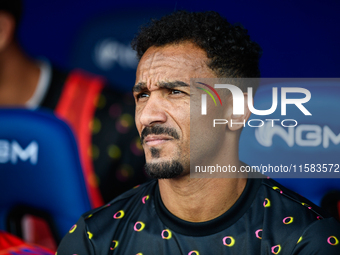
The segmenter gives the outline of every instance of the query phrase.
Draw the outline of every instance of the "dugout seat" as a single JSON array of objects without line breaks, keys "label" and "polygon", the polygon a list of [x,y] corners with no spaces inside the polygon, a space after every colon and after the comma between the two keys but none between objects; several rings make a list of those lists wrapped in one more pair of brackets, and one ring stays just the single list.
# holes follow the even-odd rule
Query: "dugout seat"
[{"label": "dugout seat", "polygon": [[[340,144],[340,120],[338,112],[340,108],[340,79],[286,79],[282,82],[273,79],[266,81],[267,85],[261,85],[256,93],[254,101],[255,109],[269,109],[272,104],[272,87],[277,87],[279,92],[282,87],[300,87],[308,89],[311,94],[311,99],[303,105],[313,116],[306,116],[294,105],[287,105],[287,116],[281,116],[281,97],[279,93],[277,110],[269,116],[263,116],[251,115],[250,119],[262,119],[265,124],[261,127],[245,127],[241,134],[239,151],[241,160],[252,166],[268,165],[275,166],[291,166],[297,170],[295,174],[289,175],[285,173],[278,175],[273,175],[274,179],[320,206],[326,209],[339,219],[340,203],[340,170],[339,166]],[[333,164],[331,172],[325,173],[309,172],[307,176],[303,169],[312,168],[311,164],[323,166],[330,170],[331,164]],[[297,121],[297,126],[289,128],[282,126],[280,122],[285,119],[293,119]],[[293,93],[286,98],[302,98],[303,96]],[[265,119],[280,119],[276,121],[274,127]],[[285,125],[295,124],[291,121],[286,121]],[[260,121],[254,121],[252,125],[259,125]],[[300,173],[301,168],[303,173]]]},{"label": "dugout seat", "polygon": [[41,110],[11,109],[1,108],[0,113],[0,190],[1,194],[0,203],[0,229],[8,231],[21,237],[28,230],[25,230],[24,218],[28,215],[47,222],[57,244],[66,233],[78,219],[81,214],[91,209],[91,205],[85,185],[84,178],[79,158],[76,142],[72,132],[66,123],[57,118],[52,112]]}]

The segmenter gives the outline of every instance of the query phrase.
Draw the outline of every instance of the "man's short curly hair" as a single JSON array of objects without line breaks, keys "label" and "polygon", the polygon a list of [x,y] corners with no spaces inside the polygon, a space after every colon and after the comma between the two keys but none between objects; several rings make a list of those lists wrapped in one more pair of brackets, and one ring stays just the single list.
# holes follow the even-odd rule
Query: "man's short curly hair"
[{"label": "man's short curly hair", "polygon": [[16,23],[17,26],[19,22],[20,22],[22,14],[22,9],[23,9],[21,0],[0,0],[0,11],[3,11],[8,13],[12,15]]},{"label": "man's short curly hair", "polygon": [[233,26],[216,12],[211,11],[207,12],[191,13],[184,11],[177,11],[158,20],[153,20],[146,26],[142,27],[140,31],[132,41],[132,47],[137,53],[139,60],[150,46],[161,46],[180,43],[186,41],[191,41],[201,48],[206,51],[209,61],[206,65],[216,73],[217,77],[237,77],[241,78],[252,77],[260,77],[259,64],[259,59],[261,55],[261,47],[256,43],[251,41],[246,29],[239,26]]}]

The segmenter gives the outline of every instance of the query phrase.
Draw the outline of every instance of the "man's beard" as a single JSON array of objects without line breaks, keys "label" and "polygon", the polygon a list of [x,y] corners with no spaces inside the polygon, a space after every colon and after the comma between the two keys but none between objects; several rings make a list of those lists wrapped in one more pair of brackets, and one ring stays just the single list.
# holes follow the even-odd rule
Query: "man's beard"
[{"label": "man's beard", "polygon": [[[179,161],[175,160],[170,160],[172,161],[168,161],[156,163],[146,163],[145,168],[146,173],[151,177],[157,179],[168,179],[177,177],[181,175],[184,170],[183,166]],[[153,126],[144,128],[141,134],[141,143],[143,146],[145,137],[149,135],[160,135],[164,134],[169,136],[173,138],[174,140],[178,140],[180,137],[176,130],[173,128],[165,127],[158,125]],[[160,158],[161,153],[159,148],[150,147],[151,157],[155,159]]]},{"label": "man's beard", "polygon": [[145,168],[146,173],[151,177],[157,179],[166,179],[175,178],[179,176],[183,173],[183,168],[182,164],[178,161],[165,161],[167,162],[153,163],[146,163]]}]

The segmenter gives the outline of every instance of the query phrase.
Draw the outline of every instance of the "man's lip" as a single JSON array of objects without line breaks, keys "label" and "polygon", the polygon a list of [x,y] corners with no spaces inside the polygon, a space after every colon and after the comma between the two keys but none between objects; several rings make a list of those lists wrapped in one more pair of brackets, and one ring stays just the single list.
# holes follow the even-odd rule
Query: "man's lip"
[{"label": "man's lip", "polygon": [[170,140],[173,140],[173,138],[169,136],[163,135],[149,135],[145,137],[144,142],[146,144],[149,146],[152,146],[160,144]]}]

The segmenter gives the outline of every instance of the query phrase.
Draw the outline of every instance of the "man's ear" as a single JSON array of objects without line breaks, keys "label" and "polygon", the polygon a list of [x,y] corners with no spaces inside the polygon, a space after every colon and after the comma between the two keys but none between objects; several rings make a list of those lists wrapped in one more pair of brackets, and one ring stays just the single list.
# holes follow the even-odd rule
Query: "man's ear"
[{"label": "man's ear", "polygon": [[234,131],[241,129],[245,126],[251,114],[251,113],[248,107],[248,95],[247,93],[243,93],[244,97],[244,114],[236,115],[233,114],[233,99],[231,95],[229,99],[228,100],[228,109],[227,114],[228,126],[229,130]]},{"label": "man's ear", "polygon": [[15,22],[14,17],[6,12],[0,11],[0,52],[4,50],[13,40],[15,27]]}]

